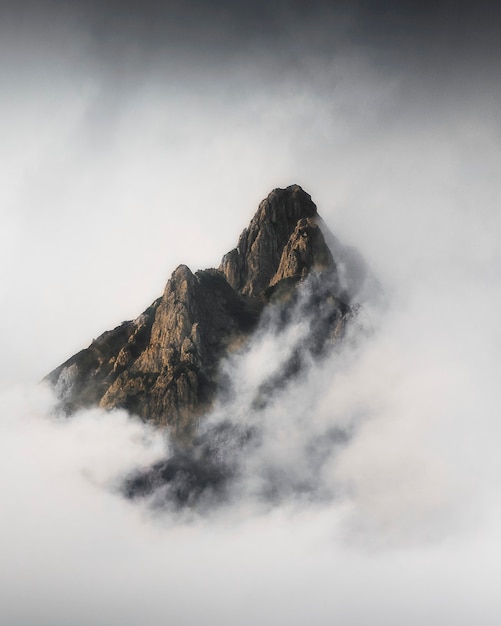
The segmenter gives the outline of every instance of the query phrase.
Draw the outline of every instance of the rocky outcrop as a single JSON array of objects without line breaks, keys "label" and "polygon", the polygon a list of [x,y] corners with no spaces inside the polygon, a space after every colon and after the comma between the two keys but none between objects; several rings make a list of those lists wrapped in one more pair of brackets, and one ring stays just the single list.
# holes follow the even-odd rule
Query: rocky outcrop
[{"label": "rocky outcrop", "polygon": [[224,256],[219,268],[193,272],[182,264],[173,273],[160,297],[137,318],[101,335],[86,349],[79,352],[48,375],[47,380],[54,385],[60,401],[61,410],[69,414],[82,407],[124,408],[157,426],[168,426],[179,439],[190,437],[199,416],[209,408],[221,383],[218,369],[222,358],[243,345],[254,329],[267,306],[283,306],[285,320],[288,302],[295,297],[296,287],[308,276],[323,277],[310,306],[322,308],[321,323],[311,325],[313,334],[308,340],[318,354],[327,339],[341,336],[349,308],[342,293],[337,264],[326,242],[315,205],[308,194],[297,185],[275,190],[261,203],[249,226],[240,236],[237,247]]},{"label": "rocky outcrop", "polygon": [[169,425],[178,433],[189,432],[194,418],[206,410],[210,404],[217,387],[217,366],[221,358],[242,336],[246,336],[256,325],[262,306],[260,302],[247,301],[232,289],[221,273],[215,270],[200,271],[195,274],[182,264],[174,272],[167,284],[163,295],[157,308],[148,344],[131,366],[121,372],[111,384],[99,402],[103,408],[124,407],[146,419],[152,419],[157,425]]},{"label": "rocky outcrop", "polygon": [[275,189],[261,203],[248,228],[244,230],[239,239],[237,247],[224,256],[220,268],[230,285],[240,293],[253,296],[263,293],[270,285],[279,267],[286,247],[300,220],[314,218],[317,214],[317,208],[310,196],[296,184],[285,189]]},{"label": "rocky outcrop", "polygon": [[283,250],[278,268],[270,283],[271,287],[285,279],[302,280],[314,269],[320,271],[333,270],[335,266],[332,255],[326,244],[320,228],[315,222],[313,218],[303,218],[298,221],[295,228],[287,242]]}]

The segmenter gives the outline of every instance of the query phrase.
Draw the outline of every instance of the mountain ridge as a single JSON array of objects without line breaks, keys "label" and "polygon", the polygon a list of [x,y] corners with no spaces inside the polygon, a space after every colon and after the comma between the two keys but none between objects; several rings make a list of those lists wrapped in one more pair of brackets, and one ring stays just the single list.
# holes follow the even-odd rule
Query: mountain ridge
[{"label": "mountain ridge", "polygon": [[[340,279],[347,274],[341,254],[336,261],[324,237],[326,229],[310,196],[297,184],[283,189],[275,188],[260,204],[248,227],[241,233],[236,247],[224,255],[218,269],[197,270],[194,274],[186,265],[179,265],[168,280],[163,293],[135,319],[103,333],[86,348],[77,353],[47,375],[46,380],[55,388],[61,412],[69,416],[78,409],[99,406],[106,409],[123,408],[158,427],[168,427],[174,437],[188,439],[193,435],[198,420],[211,406],[223,383],[220,374],[220,365],[223,359],[246,343],[256,328],[265,309],[271,305],[281,307],[286,318],[288,302],[294,299],[298,286],[306,277],[316,275],[321,278],[318,289],[330,309],[325,321],[312,332],[316,337],[305,338],[319,353],[328,340],[336,340],[342,335],[350,307],[351,296]],[[328,237],[337,244],[335,237],[328,231]]]}]

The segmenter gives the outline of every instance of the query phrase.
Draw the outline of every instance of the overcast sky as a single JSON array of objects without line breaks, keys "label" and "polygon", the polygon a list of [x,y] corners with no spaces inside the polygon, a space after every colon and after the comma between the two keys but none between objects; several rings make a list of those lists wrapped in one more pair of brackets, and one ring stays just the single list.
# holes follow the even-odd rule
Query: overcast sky
[{"label": "overcast sky", "polygon": [[[107,2],[2,3],[0,25],[0,235],[2,358],[0,365],[2,428],[2,561],[0,581],[10,602],[2,609],[9,625],[52,624],[106,624],[187,624],[257,624],[348,624],[499,623],[501,608],[495,583],[499,580],[499,373],[501,116],[499,10],[488,3],[428,2]],[[360,250],[384,287],[388,308],[384,314],[366,309],[374,334],[363,349],[316,372],[317,387],[304,386],[289,414],[296,434],[284,448],[284,468],[300,457],[306,407],[312,406],[315,428],[325,419],[346,424],[363,414],[363,428],[323,480],[344,484],[348,494],[342,505],[317,509],[292,507],[246,518],[247,502],[208,521],[151,520],[146,512],[123,502],[108,489],[131,466],[159,457],[162,443],[123,416],[84,415],[66,429],[47,420],[51,399],[30,386],[102,332],[138,315],[159,295],[175,266],[186,262],[192,270],[218,265],[269,190],[295,183],[303,185],[336,237]],[[265,463],[277,456],[272,444],[257,457]],[[283,424],[273,413],[272,441]],[[259,345],[249,358],[259,362]]]}]

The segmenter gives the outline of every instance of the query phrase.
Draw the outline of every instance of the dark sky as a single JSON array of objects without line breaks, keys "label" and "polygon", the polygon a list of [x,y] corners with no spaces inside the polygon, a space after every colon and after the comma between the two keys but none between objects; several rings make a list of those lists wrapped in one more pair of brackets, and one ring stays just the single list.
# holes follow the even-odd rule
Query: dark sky
[{"label": "dark sky", "polygon": [[394,53],[393,62],[398,62],[398,57],[416,62],[432,54],[439,62],[459,63],[470,55],[479,55],[485,61],[499,50],[497,31],[501,10],[496,4],[483,2],[425,1],[376,2],[362,1],[306,2],[298,0],[235,2],[220,0],[209,2],[198,0],[160,2],[156,1],[62,2],[45,0],[41,2],[3,4],[4,26],[10,33],[21,37],[28,34],[35,39],[53,36],[61,29],[87,36],[89,45],[103,61],[107,55],[119,57],[125,54],[134,54],[145,63],[150,55],[180,49],[184,54],[203,57],[206,63],[223,60],[228,56],[255,53],[261,49],[281,55],[299,53],[325,55],[333,54],[342,45],[352,45],[378,53]]},{"label": "dark sky", "polygon": [[336,1],[332,2],[285,0],[274,2],[189,1],[97,2],[43,0],[39,2],[1,4],[2,57],[7,61],[4,71],[13,73],[17,84],[34,79],[56,82],[64,64],[74,76],[98,79],[111,99],[121,97],[122,90],[137,89],[149,78],[177,86],[187,82],[215,91],[227,82],[228,76],[238,77],[237,82],[229,91],[244,93],[257,87],[275,88],[283,82],[294,81],[309,89],[330,92],[333,79],[329,71],[341,56],[359,59],[379,72],[413,82],[422,99],[423,94],[457,90],[456,98],[475,91],[498,89],[501,52],[499,29],[501,9],[493,3],[440,1],[410,2]]}]

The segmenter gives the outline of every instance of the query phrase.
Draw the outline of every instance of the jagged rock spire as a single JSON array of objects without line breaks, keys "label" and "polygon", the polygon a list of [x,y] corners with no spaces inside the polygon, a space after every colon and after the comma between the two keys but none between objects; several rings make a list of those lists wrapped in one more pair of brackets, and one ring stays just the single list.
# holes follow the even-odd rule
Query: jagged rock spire
[{"label": "jagged rock spire", "polygon": [[258,210],[248,226],[240,236],[237,247],[229,252],[223,257],[220,267],[230,285],[239,292],[246,295],[255,296],[264,292],[269,286],[279,267],[284,250],[299,221],[317,216],[317,208],[310,196],[299,185],[293,185],[283,189],[275,189],[260,204]]},{"label": "jagged rock spire", "polygon": [[[274,189],[260,205],[249,225],[240,236],[237,247],[224,256],[219,270],[206,270],[193,273],[182,264],[173,272],[162,295],[139,317],[103,334],[86,349],[79,352],[47,376],[59,394],[62,410],[69,414],[80,408],[98,405],[108,408],[122,407],[157,425],[169,427],[180,438],[187,437],[193,430],[196,418],[209,408],[218,389],[220,360],[237,345],[241,345],[257,325],[261,312],[276,292],[290,291],[314,269],[320,272],[329,270],[329,287],[333,296],[337,296],[337,277],[336,266],[317,221],[317,209],[310,196],[296,184],[284,189]],[[347,309],[334,297],[333,321],[338,333],[340,322]]]}]

